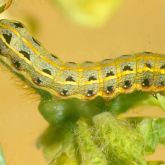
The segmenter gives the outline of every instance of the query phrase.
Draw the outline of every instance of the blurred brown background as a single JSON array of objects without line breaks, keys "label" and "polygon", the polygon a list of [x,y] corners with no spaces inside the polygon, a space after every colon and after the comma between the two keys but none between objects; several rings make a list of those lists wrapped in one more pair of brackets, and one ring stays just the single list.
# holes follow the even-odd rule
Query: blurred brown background
[{"label": "blurred brown background", "polygon": [[[124,0],[124,1],[119,9],[105,25],[99,28],[87,28],[74,23],[65,18],[58,8],[53,6],[51,2],[47,0],[15,0],[10,8],[0,17],[5,18],[12,18],[18,20],[22,20],[28,27],[32,29],[33,34],[42,42],[45,47],[59,56],[66,61],[70,61],[81,62],[85,60],[90,60],[97,61],[106,58],[113,58],[125,54],[146,51],[150,51],[160,53],[165,53],[165,0]],[[42,152],[36,148],[36,141],[40,134],[45,130],[48,125],[39,113],[37,109],[39,98],[37,102],[34,96],[27,96],[27,92],[18,87],[10,74],[2,69],[0,72],[0,137],[0,143],[4,149],[8,165],[46,165]],[[148,115],[165,116],[165,115],[160,109],[151,107],[144,107],[134,111],[134,115]],[[165,149],[160,145],[158,151],[152,156],[146,158],[148,159],[165,159]]]}]

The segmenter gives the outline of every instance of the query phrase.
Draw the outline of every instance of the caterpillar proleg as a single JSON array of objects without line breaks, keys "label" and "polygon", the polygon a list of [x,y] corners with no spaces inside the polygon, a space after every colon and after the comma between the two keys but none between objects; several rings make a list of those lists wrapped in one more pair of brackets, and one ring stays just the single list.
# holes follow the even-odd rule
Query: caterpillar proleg
[{"label": "caterpillar proleg", "polygon": [[24,77],[24,78],[32,87],[44,90],[55,96],[63,99],[73,97],[84,99],[92,99],[97,96],[101,96],[104,98],[111,99],[122,93],[129,93],[136,90],[160,92],[165,90],[165,55],[157,54],[148,52],[138,53],[131,55],[124,55],[115,59],[107,59],[100,62],[90,62],[88,61],[81,64],[77,64],[73,62],[64,62],[54,55],[46,50],[28,31],[22,23],[10,20],[2,19],[0,22],[0,61],[7,65],[14,72]]}]

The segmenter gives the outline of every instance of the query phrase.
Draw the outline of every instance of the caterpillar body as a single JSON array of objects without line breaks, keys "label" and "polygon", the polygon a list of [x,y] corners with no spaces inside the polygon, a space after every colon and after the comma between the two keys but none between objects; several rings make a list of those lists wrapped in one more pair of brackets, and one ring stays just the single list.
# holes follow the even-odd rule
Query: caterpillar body
[{"label": "caterpillar body", "polygon": [[0,22],[0,61],[7,65],[12,71],[24,77],[24,78],[32,87],[45,90],[55,96],[63,99],[66,98],[74,97],[82,99],[92,99],[97,96],[101,96],[108,99],[112,99],[119,94],[124,93],[129,93],[135,90],[150,91],[159,92],[165,90],[165,55],[163,55],[147,52],[139,53],[131,55],[124,55],[115,59],[106,59],[100,62],[90,62],[88,61],[81,64],[77,64],[73,62],[64,62],[48,51],[34,38],[31,35],[22,23],[10,20],[2,19]]}]

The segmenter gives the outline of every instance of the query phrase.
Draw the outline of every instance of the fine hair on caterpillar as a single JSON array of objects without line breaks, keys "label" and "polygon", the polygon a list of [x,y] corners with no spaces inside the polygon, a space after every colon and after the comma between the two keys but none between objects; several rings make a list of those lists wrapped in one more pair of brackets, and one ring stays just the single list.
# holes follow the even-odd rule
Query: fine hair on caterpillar
[{"label": "fine hair on caterpillar", "polygon": [[100,62],[86,62],[79,64],[72,62],[63,62],[56,56],[49,52],[33,37],[31,35],[22,23],[10,20],[2,19],[0,22],[0,61],[9,67],[13,72],[22,76],[26,82],[27,82],[34,88],[46,91],[57,97],[64,99],[74,97],[86,100],[92,99],[97,96],[101,96],[104,98],[111,99],[122,93],[130,93],[133,91],[138,90],[152,92],[160,92],[165,90],[165,55],[148,52],[138,53],[131,55],[124,55],[114,59],[107,59]]}]

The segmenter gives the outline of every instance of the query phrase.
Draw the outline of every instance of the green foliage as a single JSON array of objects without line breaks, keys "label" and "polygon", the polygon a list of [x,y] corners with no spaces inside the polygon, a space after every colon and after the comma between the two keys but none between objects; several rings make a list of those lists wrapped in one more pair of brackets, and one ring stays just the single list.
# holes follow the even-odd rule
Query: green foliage
[{"label": "green foliage", "polygon": [[145,147],[144,145],[144,150],[146,154],[152,154],[155,150],[158,144],[165,144],[165,118],[145,118],[139,117],[141,118],[128,118],[127,121],[129,121],[132,126],[143,136]]},{"label": "green foliage", "polygon": [[122,94],[112,100],[107,103],[107,109],[113,113],[115,114],[119,114],[127,111],[131,108],[133,108],[137,106],[145,105],[149,105],[156,106],[160,107],[165,110],[165,106],[164,105],[165,101],[165,97],[159,94],[155,94],[147,93],[140,91],[135,91],[135,92],[128,94]]},{"label": "green foliage", "polygon": [[[164,162],[146,162],[144,158],[147,153],[148,156],[150,150],[150,153],[154,151],[157,145],[161,140],[165,138],[164,134],[162,134],[162,130],[165,126],[164,124],[165,118],[150,119],[136,118],[130,119],[123,121],[116,119],[112,114],[108,112],[104,112],[93,117],[92,121],[84,118],[79,119],[75,124],[69,124],[60,128],[56,128],[51,125],[40,138],[38,142],[38,146],[42,148],[48,160],[50,165],[63,165],[61,164],[76,165],[82,164],[89,165],[107,165],[111,164],[120,165],[153,165],[160,165]],[[152,136],[156,130],[156,136]]]},{"label": "green foliage", "polygon": [[122,122],[118,120],[117,120],[109,113],[102,113],[102,114],[95,116],[93,120],[96,128],[96,130],[98,133],[97,137],[99,140],[100,147],[103,148],[103,151],[106,156],[108,160],[111,164],[132,165],[140,164],[141,165],[146,165],[146,161],[144,159],[144,151],[143,153],[144,146],[144,142],[142,136],[135,130],[130,127],[126,122]]},{"label": "green foliage", "polygon": [[46,157],[49,161],[49,164],[54,165],[56,161],[56,165],[61,165],[65,164],[70,165],[76,165],[76,157],[75,153],[76,153],[75,149],[75,145],[73,137],[73,125],[69,124],[68,125],[60,128],[56,128],[52,126],[49,126],[49,127],[41,136],[38,141],[38,147],[43,149],[44,152]]},{"label": "green foliage", "polygon": [[126,112],[131,108],[142,105],[151,105],[160,107],[165,110],[164,104],[165,100],[164,96],[158,94],[154,96],[149,93],[139,92],[141,91],[135,91],[134,93],[128,94],[122,94],[115,98],[115,99],[108,101],[104,100],[102,97],[98,97],[93,100],[89,101],[84,101],[74,98],[65,100],[61,100],[54,98],[50,97],[48,94],[42,93],[43,98],[39,106],[39,108],[40,112],[47,121],[52,125],[56,126],[70,122],[76,123],[75,122],[81,117],[85,117],[90,119],[94,116],[102,112],[106,112],[107,111],[112,113],[115,115]]},{"label": "green foliage", "polygon": [[107,165],[111,164],[120,165],[163,165],[163,162],[146,162],[144,158],[147,155],[152,154],[155,150],[158,144],[165,144],[165,118],[129,118],[121,121],[116,118],[118,114],[126,112],[133,107],[143,105],[152,105],[164,108],[164,96],[159,94],[153,95],[149,93],[144,93],[136,91],[136,92],[126,95],[124,94],[119,96],[111,101],[107,101],[100,97],[90,101],[83,101],[78,99],[56,100],[54,97],[47,99],[47,97],[43,98],[39,106],[39,110],[44,117],[51,125],[45,133],[40,138],[38,144],[43,150],[47,158],[50,162],[49,165],[77,165],[81,164],[90,165]]},{"label": "green foliage", "polygon": [[68,124],[66,123],[71,122],[75,123],[80,117],[92,118],[93,116],[102,112],[105,111],[105,102],[103,98],[99,97],[97,97],[97,98],[91,101],[85,102],[87,101],[82,101],[76,98],[64,100],[60,100],[52,98],[53,99],[42,99],[41,104],[40,102],[39,108],[40,112],[47,121],[52,125],[56,126],[56,127],[61,125],[64,124]]},{"label": "green foliage", "polygon": [[108,159],[107,161],[106,157],[100,148],[95,141],[94,137],[95,135],[93,131],[93,134],[91,133],[93,130],[92,125],[91,126],[84,120],[82,119],[77,122],[77,128],[75,130],[75,140],[77,145],[77,149],[79,154],[78,160],[79,159],[80,164],[91,165],[107,165],[108,163]]}]

